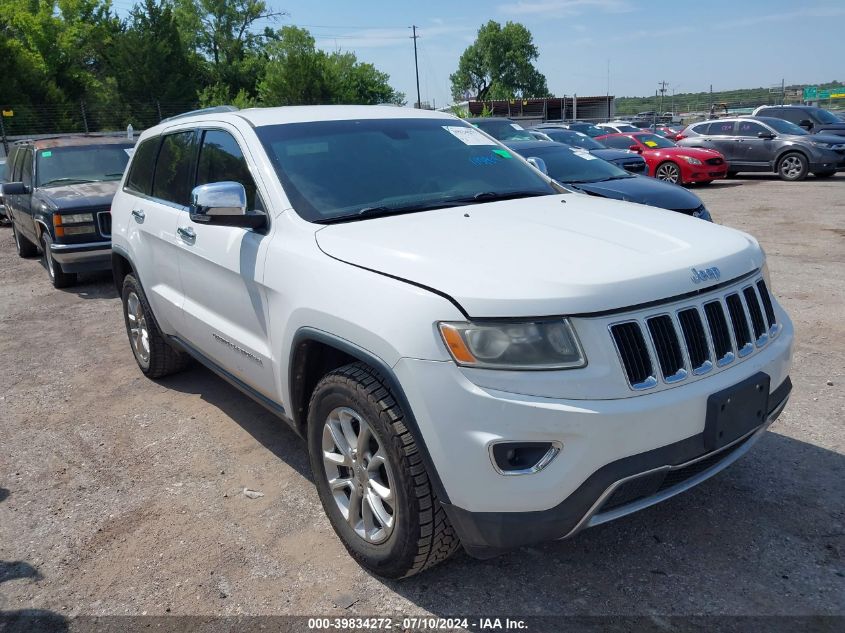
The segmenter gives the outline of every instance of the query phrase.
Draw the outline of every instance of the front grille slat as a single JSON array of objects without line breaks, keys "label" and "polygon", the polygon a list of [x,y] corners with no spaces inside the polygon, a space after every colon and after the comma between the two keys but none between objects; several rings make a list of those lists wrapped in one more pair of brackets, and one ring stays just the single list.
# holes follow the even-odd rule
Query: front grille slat
[{"label": "front grille slat", "polygon": [[670,314],[646,315],[633,320],[610,324],[609,329],[629,384],[633,390],[649,389],[658,385],[658,378],[668,385],[682,381],[691,375],[698,376],[727,365],[752,353],[756,347],[763,347],[780,332],[777,322],[772,299],[764,280],[758,279],[741,289],[734,289],[725,295],[705,299],[703,303],[679,308]]},{"label": "front grille slat", "polygon": [[652,340],[659,365],[664,378],[668,382],[673,382],[685,378],[681,371],[684,366],[683,355],[671,317],[664,315],[647,319],[647,324]]},{"label": "front grille slat", "polygon": [[111,216],[110,211],[96,213],[98,230],[103,237],[111,237]]},{"label": "front grille slat", "polygon": [[650,356],[639,324],[632,321],[615,325],[610,329],[631,386],[636,389],[644,387],[653,376]]}]

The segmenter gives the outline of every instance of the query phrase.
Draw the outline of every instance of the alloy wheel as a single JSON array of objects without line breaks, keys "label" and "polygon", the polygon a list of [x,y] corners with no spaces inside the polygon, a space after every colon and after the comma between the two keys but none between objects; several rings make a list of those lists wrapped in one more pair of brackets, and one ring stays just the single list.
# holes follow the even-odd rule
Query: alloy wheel
[{"label": "alloy wheel", "polygon": [[780,169],[783,176],[788,179],[795,179],[801,174],[803,167],[801,159],[795,156],[788,156],[782,160]]},{"label": "alloy wheel", "polygon": [[330,412],[324,424],[322,438],[323,465],[329,488],[340,513],[357,535],[367,542],[377,544],[386,541],[390,536],[395,525],[398,505],[395,496],[395,480],[384,448],[365,418],[349,407],[338,407]]},{"label": "alloy wheel", "polygon": [[674,163],[663,163],[657,170],[655,177],[660,180],[667,181],[673,183],[678,183],[680,179],[680,170]]},{"label": "alloy wheel", "polygon": [[150,359],[150,348],[149,331],[141,302],[138,296],[135,292],[130,292],[127,297],[126,304],[126,313],[129,324],[129,332],[130,342],[134,353],[141,363],[148,364]]},{"label": "alloy wheel", "polygon": [[46,238],[42,238],[42,249],[44,253],[44,258],[48,273],[51,279],[55,279],[55,267],[51,252],[48,244]]}]

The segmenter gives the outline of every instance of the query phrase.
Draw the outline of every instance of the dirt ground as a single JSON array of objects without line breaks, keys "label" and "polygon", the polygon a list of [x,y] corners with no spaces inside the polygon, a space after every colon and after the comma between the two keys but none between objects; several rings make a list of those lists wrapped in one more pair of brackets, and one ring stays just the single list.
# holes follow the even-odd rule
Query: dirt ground
[{"label": "dirt ground", "polygon": [[[792,400],[782,416],[749,455],[718,476],[684,495],[625,519],[583,532],[572,540],[526,548],[489,561],[477,561],[463,554],[420,576],[396,583],[368,575],[347,555],[325,517],[311,479],[303,443],[269,413],[201,367],[156,383],[144,378],[137,369],[126,339],[119,301],[106,275],[84,277],[81,284],[63,292],[52,289],[40,262],[16,257],[10,229],[0,228],[0,612],[39,609],[65,616],[84,614],[319,614],[323,615],[426,614],[596,615],[601,614],[845,614],[845,214],[845,173],[830,179],[785,184],[773,177],[743,178],[695,188],[718,222],[753,233],[767,250],[774,288],[797,325]],[[265,493],[260,499],[245,497],[244,486]]]}]

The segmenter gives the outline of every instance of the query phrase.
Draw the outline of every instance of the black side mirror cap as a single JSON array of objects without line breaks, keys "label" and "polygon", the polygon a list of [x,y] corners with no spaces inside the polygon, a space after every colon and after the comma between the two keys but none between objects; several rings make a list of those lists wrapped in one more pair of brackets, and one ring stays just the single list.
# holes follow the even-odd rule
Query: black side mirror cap
[{"label": "black side mirror cap", "polygon": [[14,195],[25,195],[31,193],[31,188],[22,182],[11,182],[0,185],[0,193],[5,196]]}]

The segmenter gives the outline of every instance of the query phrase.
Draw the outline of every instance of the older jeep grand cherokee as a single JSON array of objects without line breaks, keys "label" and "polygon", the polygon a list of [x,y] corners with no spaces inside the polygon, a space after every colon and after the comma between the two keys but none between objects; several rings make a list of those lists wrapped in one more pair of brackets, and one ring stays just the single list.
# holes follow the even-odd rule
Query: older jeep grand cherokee
[{"label": "older jeep grand cherokee", "polygon": [[406,577],[447,558],[459,545],[480,558],[517,546],[575,535],[580,530],[639,510],[700,483],[746,453],[785,406],[789,393],[793,325],[771,293],[763,252],[752,236],[668,211],[567,192],[483,132],[442,113],[397,108],[324,106],[203,112],[170,120],[144,132],[114,202],[113,266],[132,350],[142,372],[153,379],[178,370],[193,356],[273,411],[306,439],[318,493],[332,525],[352,556],[379,575]]}]

